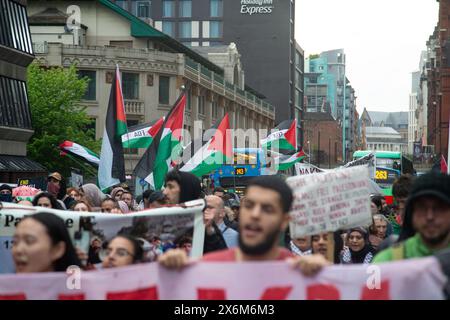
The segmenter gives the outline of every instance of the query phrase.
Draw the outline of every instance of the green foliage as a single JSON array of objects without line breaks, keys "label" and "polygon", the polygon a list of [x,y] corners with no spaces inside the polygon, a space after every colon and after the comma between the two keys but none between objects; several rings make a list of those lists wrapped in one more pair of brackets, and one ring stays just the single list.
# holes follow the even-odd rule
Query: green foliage
[{"label": "green foliage", "polygon": [[58,171],[67,176],[70,172],[70,166],[82,169],[80,165],[72,160],[61,156],[58,147],[64,140],[69,140],[80,144],[96,152],[100,151],[100,141],[95,141],[95,134],[93,129],[87,129],[93,124],[93,120],[89,118],[85,111],[86,107],[81,106],[80,102],[87,88],[88,82],[87,78],[80,79],[74,66],[67,68],[53,68],[47,69],[41,68],[37,63],[32,63],[28,69],[28,94],[32,117],[32,125],[35,132],[28,144],[27,149],[29,157],[47,167],[51,171]]},{"label": "green foliage", "polygon": [[318,54],[310,54],[309,57],[309,59],[315,59],[320,57],[320,55]]}]

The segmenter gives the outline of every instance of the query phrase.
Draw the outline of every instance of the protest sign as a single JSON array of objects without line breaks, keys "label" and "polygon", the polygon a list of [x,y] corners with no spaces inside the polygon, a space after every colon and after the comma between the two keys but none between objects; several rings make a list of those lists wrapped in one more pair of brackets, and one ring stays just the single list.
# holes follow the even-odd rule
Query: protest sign
[{"label": "protest sign", "polygon": [[295,176],[287,179],[288,185],[292,188],[294,195],[294,201],[292,206],[291,215],[290,231],[291,237],[297,237],[342,229],[369,224],[371,221],[370,202],[369,181],[368,167],[364,166],[354,167],[303,176]]},{"label": "protest sign", "polygon": [[360,166],[364,165],[368,166],[369,170],[370,178],[375,181],[376,169],[376,156],[374,153],[370,153],[360,158],[347,163],[343,167],[343,168],[347,168],[355,166]]},{"label": "protest sign", "polygon": [[[151,244],[151,238],[158,237],[161,241],[161,248],[169,248],[173,246],[178,238],[184,235],[188,235],[193,237],[191,256],[196,257],[201,256],[203,252],[204,231],[202,211],[206,203],[202,199],[189,202],[179,206],[166,207],[127,214],[114,214],[91,212],[79,212],[56,210],[37,207],[27,207],[14,204],[3,205],[0,211],[0,273],[14,273],[14,267],[12,262],[11,253],[12,238],[17,224],[26,216],[39,212],[50,212],[59,216],[63,219],[76,246],[87,243],[88,247],[80,249],[88,250],[91,238],[94,237],[102,242],[108,241],[119,233],[125,233],[144,240]],[[87,232],[88,238],[83,237]]]},{"label": "protest sign", "polygon": [[180,271],[170,271],[156,263],[142,264],[119,268],[94,271],[69,270],[68,275],[62,272],[58,273],[0,275],[0,299],[72,299],[87,300],[100,299],[179,300],[257,300],[261,299],[280,300],[288,299],[292,300],[321,299],[341,300],[410,299],[443,299],[443,288],[447,280],[441,269],[438,261],[433,257],[414,259],[368,266],[360,265],[328,266],[315,277],[306,277],[283,261],[273,262],[248,262],[244,263],[198,262]]},{"label": "protest sign", "polygon": [[38,189],[43,190],[47,190],[47,177],[34,177],[32,178],[26,178],[18,179],[17,186],[27,186]]},{"label": "protest sign", "polygon": [[295,166],[296,175],[298,176],[303,175],[307,175],[315,173],[326,172],[326,170],[324,170],[313,165],[308,163],[296,163]]}]

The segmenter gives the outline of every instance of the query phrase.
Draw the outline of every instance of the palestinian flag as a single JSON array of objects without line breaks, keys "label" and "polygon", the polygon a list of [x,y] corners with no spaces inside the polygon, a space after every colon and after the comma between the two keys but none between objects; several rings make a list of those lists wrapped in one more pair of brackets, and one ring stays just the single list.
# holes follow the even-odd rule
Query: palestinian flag
[{"label": "palestinian flag", "polygon": [[150,123],[142,124],[138,125],[128,128],[128,133],[122,135],[122,140],[123,148],[148,148],[152,142],[154,137],[162,126],[163,122],[164,122],[164,118],[160,118],[159,120],[156,120]]},{"label": "palestinian flag", "polygon": [[172,166],[172,157],[177,149],[181,147],[180,140],[181,142],[186,100],[186,95],[183,93],[169,112],[157,134],[155,135],[154,140],[137,165],[134,171],[134,175],[138,177],[143,178],[147,181],[154,190],[159,190],[162,188],[166,174]]},{"label": "palestinian flag", "polygon": [[282,122],[276,127],[272,129],[272,133],[266,138],[261,140],[260,143],[262,148],[269,149],[280,153],[284,153],[297,150],[297,123],[296,119],[292,120],[286,120]]},{"label": "palestinian flag", "polygon": [[[196,151],[190,159],[181,166],[180,171],[190,172],[198,177],[200,177],[213,171],[223,165],[233,156],[232,151],[232,144],[228,113],[221,120],[217,122],[213,128],[212,137],[207,140],[200,149]],[[184,153],[192,150],[189,145],[185,149]]]},{"label": "palestinian flag", "polygon": [[447,174],[448,168],[448,167],[443,154],[441,154],[440,165],[440,169],[441,173],[443,173]]},{"label": "palestinian flag", "polygon": [[85,147],[71,141],[65,141],[59,145],[59,147],[61,151],[61,155],[64,155],[69,154],[86,162],[93,166],[98,167],[100,162],[99,156],[92,151]]},{"label": "palestinian flag", "polygon": [[98,180],[100,189],[104,190],[112,186],[125,181],[125,169],[124,156],[122,142],[122,136],[127,132],[127,128],[122,91],[121,80],[118,66],[117,66],[112,85],[106,117],[105,127],[103,137],[98,174]]},{"label": "palestinian flag", "polygon": [[291,155],[281,155],[274,158],[274,160],[275,168],[282,171],[291,168],[295,163],[299,162],[305,158],[307,156],[306,155],[301,148],[300,151],[297,152]]}]

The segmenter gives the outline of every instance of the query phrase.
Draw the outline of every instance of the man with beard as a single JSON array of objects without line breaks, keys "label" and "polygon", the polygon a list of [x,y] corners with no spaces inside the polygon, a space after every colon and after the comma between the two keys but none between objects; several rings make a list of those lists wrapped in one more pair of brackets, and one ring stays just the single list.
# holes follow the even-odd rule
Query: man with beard
[{"label": "man with beard", "polygon": [[414,184],[409,198],[406,203],[404,220],[398,243],[376,255],[373,261],[375,263],[414,258],[424,257],[434,255],[437,251],[450,248],[450,176],[443,174],[433,172],[422,176],[417,179]]},{"label": "man with beard", "polygon": [[[324,266],[330,264],[322,255],[302,256],[295,257],[292,253],[286,249],[278,246],[279,235],[287,228],[290,219],[289,212],[293,199],[292,191],[289,187],[281,178],[274,176],[261,176],[251,180],[246,190],[240,209],[238,247],[210,253],[203,256],[202,261],[233,261],[237,262],[287,260],[295,267],[299,268],[305,275],[315,274]],[[191,262],[183,250],[172,250],[161,256],[159,260],[162,265],[168,268],[181,268],[186,266]]]}]

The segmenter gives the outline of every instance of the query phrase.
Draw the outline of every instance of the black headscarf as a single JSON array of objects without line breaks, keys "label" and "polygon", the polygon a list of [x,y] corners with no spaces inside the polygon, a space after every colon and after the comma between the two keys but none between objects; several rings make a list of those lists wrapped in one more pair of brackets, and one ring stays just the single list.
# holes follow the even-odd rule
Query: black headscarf
[{"label": "black headscarf", "polygon": [[367,231],[363,228],[359,227],[355,228],[353,228],[348,230],[347,235],[347,239],[349,239],[350,234],[355,231],[361,234],[364,240],[365,244],[361,251],[353,251],[350,247],[348,248],[350,252],[351,256],[351,259],[352,263],[357,264],[361,264],[365,262],[366,257],[369,253],[373,256],[375,251],[371,245],[369,241],[369,235]]}]

